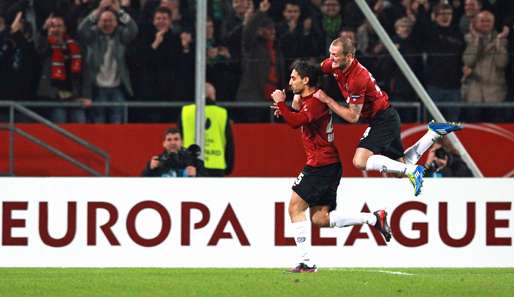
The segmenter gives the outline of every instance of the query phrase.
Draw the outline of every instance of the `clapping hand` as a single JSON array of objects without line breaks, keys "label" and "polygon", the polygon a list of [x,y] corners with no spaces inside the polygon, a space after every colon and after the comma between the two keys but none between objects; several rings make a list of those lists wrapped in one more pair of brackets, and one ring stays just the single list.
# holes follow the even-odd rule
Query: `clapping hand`
[{"label": "clapping hand", "polygon": [[23,26],[23,21],[22,16],[23,18],[23,11],[22,13],[21,11],[17,13],[15,19],[11,25],[11,34],[17,33],[18,32],[22,30]]}]

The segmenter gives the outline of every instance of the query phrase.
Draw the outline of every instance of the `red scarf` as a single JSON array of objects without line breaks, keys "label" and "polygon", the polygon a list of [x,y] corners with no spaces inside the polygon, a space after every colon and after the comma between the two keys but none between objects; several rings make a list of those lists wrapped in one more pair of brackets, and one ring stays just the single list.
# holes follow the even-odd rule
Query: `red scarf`
[{"label": "red scarf", "polygon": [[69,36],[65,35],[63,37],[63,42],[61,43],[53,36],[48,36],[48,43],[51,48],[51,79],[58,81],[65,81],[68,79],[67,74],[65,63],[65,54],[64,50],[67,49],[68,53],[71,57],[70,69],[72,74],[80,74],[82,67],[82,58],[79,45],[72,39]]}]

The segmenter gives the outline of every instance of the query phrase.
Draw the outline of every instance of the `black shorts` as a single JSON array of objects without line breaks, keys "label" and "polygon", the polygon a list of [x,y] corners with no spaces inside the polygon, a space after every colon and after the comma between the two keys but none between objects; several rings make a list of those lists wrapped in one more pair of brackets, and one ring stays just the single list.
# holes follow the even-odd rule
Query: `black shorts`
[{"label": "black shorts", "polygon": [[359,143],[358,147],[366,148],[376,154],[383,155],[395,160],[404,156],[404,151],[400,133],[400,119],[397,112],[394,108],[390,107],[378,113],[371,122],[365,131]]},{"label": "black shorts", "polygon": [[337,198],[337,189],[341,179],[342,173],[342,167],[340,163],[337,163],[318,167],[306,166],[304,168],[293,185],[292,190],[296,192],[302,199],[308,203],[309,207],[318,206],[329,206],[331,210],[335,209],[337,205],[336,196]]}]

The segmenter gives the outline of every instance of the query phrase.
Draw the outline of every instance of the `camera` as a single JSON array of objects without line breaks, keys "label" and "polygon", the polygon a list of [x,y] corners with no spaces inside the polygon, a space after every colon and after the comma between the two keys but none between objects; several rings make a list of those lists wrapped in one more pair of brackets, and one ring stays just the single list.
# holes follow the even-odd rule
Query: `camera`
[{"label": "camera", "polygon": [[425,164],[425,168],[430,171],[437,171],[438,166],[437,165],[435,161],[432,161],[432,162]]},{"label": "camera", "polygon": [[[179,155],[176,153],[172,153],[164,152],[159,158],[159,163],[158,167],[165,168],[180,168],[180,164]],[[184,167],[186,166],[181,166]]]}]

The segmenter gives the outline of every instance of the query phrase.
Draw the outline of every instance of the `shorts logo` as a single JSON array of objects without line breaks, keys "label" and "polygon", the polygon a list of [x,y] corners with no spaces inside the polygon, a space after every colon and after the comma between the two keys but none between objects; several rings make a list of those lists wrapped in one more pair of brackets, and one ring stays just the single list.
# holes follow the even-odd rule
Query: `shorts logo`
[{"label": "shorts logo", "polygon": [[368,136],[371,129],[371,127],[369,127],[364,131],[363,135],[360,140],[362,140]]}]

